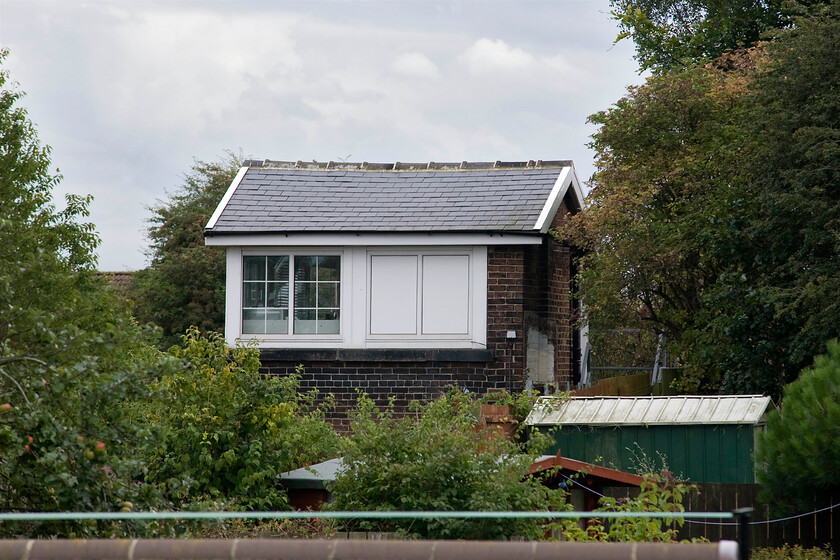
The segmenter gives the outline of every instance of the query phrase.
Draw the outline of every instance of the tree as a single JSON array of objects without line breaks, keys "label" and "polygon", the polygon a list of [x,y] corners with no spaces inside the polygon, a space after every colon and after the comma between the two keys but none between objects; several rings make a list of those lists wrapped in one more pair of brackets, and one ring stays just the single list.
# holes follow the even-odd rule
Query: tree
[{"label": "tree", "polygon": [[[753,67],[752,53],[741,52],[715,64],[650,77],[644,85],[631,87],[627,96],[610,109],[589,117],[599,127],[590,145],[596,152],[596,169],[586,211],[571,218],[569,227],[561,233],[586,252],[581,261],[580,290],[593,332],[619,328],[637,328],[666,335],[672,355],[689,365],[704,348],[698,342],[698,333],[713,311],[707,308],[703,293],[716,282],[725,266],[717,257],[721,246],[728,247],[736,238],[741,219],[740,162],[750,142],[744,140],[740,117]],[[683,388],[691,390],[716,390],[720,381],[720,370],[684,369]]]},{"label": "tree", "polygon": [[242,157],[229,152],[226,157],[214,163],[196,161],[187,175],[181,188],[166,201],[161,201],[154,207],[148,234],[151,244],[149,251],[151,262],[150,266],[135,273],[131,297],[135,303],[134,314],[142,322],[151,322],[163,328],[162,346],[177,344],[190,326],[196,325],[202,332],[222,332],[224,325],[225,295],[225,253],[223,248],[205,246],[203,234],[207,222],[240,168]]},{"label": "tree", "polygon": [[[343,468],[331,489],[336,498],[334,507],[341,511],[533,511],[566,508],[562,490],[550,490],[526,474],[534,459],[546,445],[545,436],[536,435],[525,450],[491,432],[486,439],[476,432],[476,404],[467,396],[455,391],[428,403],[419,410],[419,417],[394,419],[392,408],[380,411],[369,398],[361,396],[352,423],[352,434],[346,443]],[[505,539],[517,536],[533,539],[543,537],[545,530],[536,519],[418,519],[357,522],[347,527],[374,530],[397,530],[419,538]]]},{"label": "tree", "polygon": [[[127,423],[120,405],[124,399],[142,394],[145,377],[162,366],[156,351],[143,343],[147,334],[136,325],[120,300],[94,274],[97,236],[92,224],[84,222],[90,197],[68,196],[64,210],[55,209],[51,193],[61,176],[52,172],[48,148],[40,144],[36,129],[18,103],[23,95],[10,80],[8,71],[0,69],[0,207],[0,454],[0,509],[7,511],[119,510],[127,501],[149,504],[155,497],[135,484],[130,475],[138,468],[130,451],[148,434],[144,427]],[[56,535],[82,535],[97,532],[97,524],[65,522],[53,524],[2,524],[3,534]],[[137,527],[129,525],[114,531],[133,532]],[[8,52],[0,51],[0,64]]]},{"label": "tree", "polygon": [[782,11],[782,0],[611,0],[613,18],[619,23],[620,33],[617,39],[631,38],[636,46],[636,58],[640,64],[640,71],[651,70],[656,73],[681,70],[712,61],[728,51],[755,46],[764,32],[785,26],[788,22],[787,14]]},{"label": "tree", "polygon": [[743,125],[755,142],[754,156],[745,161],[752,179],[746,187],[749,203],[743,213],[749,217],[747,226],[743,229],[741,246],[728,256],[730,275],[720,283],[713,304],[728,311],[715,320],[716,339],[711,343],[725,350],[720,354],[728,363],[724,389],[740,392],[766,391],[778,395],[783,384],[792,381],[840,330],[840,278],[837,273],[840,256],[840,122],[840,62],[836,55],[840,46],[840,2],[816,5],[768,45],[767,62],[756,78]]},{"label": "tree", "polygon": [[757,48],[725,55],[713,64],[654,76],[611,109],[591,117],[601,126],[592,143],[599,157],[588,211],[572,219],[569,236],[591,252],[582,261],[581,287],[594,327],[648,326],[651,331],[665,333],[684,368],[680,384],[683,389],[779,395],[785,383],[792,381],[840,328],[840,280],[836,274],[840,253],[840,197],[836,186],[840,177],[840,98],[840,65],[835,54],[840,47],[840,2],[834,0],[792,18],[792,27],[777,32],[774,41]]},{"label": "tree", "polygon": [[262,376],[259,371],[259,351],[255,346],[227,348],[222,335],[214,332],[202,337],[196,327],[190,327],[183,340],[183,347],[173,346],[169,352],[180,361],[180,366],[162,376],[150,386],[149,399],[138,403],[138,421],[158,427],[155,439],[149,440],[143,454],[147,472],[145,482],[158,485],[175,507],[201,507],[205,502],[220,501],[225,509],[273,510],[288,508],[285,491],[279,486],[279,474],[337,455],[339,438],[324,418],[323,407],[312,406],[316,395],[299,393],[299,376]]},{"label": "tree", "polygon": [[835,339],[827,344],[827,354],[816,357],[812,366],[806,369],[797,380],[786,386],[780,410],[775,410],[768,414],[766,431],[759,435],[756,453],[757,474],[764,496],[777,511],[790,513],[791,509],[802,511],[821,504],[831,496],[837,497],[840,487],[836,474],[840,468],[840,448],[837,444],[840,433],[840,343]]}]

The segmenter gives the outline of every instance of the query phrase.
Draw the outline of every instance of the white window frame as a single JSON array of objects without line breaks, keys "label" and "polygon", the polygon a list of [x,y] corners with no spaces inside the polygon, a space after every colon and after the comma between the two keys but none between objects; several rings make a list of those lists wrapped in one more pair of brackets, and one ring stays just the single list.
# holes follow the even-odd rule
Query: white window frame
[{"label": "white window frame", "polygon": [[[375,247],[346,245],[325,247],[303,246],[286,247],[274,246],[249,246],[227,246],[226,307],[225,332],[228,343],[256,340],[259,347],[267,349],[327,349],[331,348],[382,349],[442,348],[447,349],[486,349],[487,343],[487,247],[482,245],[474,246],[419,246],[398,248],[382,246]],[[405,335],[370,335],[370,256],[383,254],[424,255],[469,255],[469,303],[468,332],[464,334],[425,334]],[[340,334],[242,334],[243,280],[243,256],[278,256],[282,255],[303,256],[339,256],[341,261],[340,276]],[[293,332],[292,317],[290,310],[290,332]],[[418,309],[418,321],[422,314],[422,309]]]},{"label": "white window frame", "polygon": [[[366,286],[367,296],[365,304],[366,315],[365,336],[368,347],[373,346],[411,343],[412,346],[425,343],[440,343],[460,341],[465,344],[472,342],[475,324],[482,321],[475,317],[474,309],[481,306],[475,301],[476,283],[475,257],[473,248],[430,248],[380,249],[368,249],[366,256]],[[423,303],[424,294],[423,275],[424,260],[425,256],[464,256],[468,258],[468,271],[467,332],[455,334],[425,334],[423,322]],[[415,286],[416,290],[415,332],[411,334],[378,334],[372,332],[372,306],[373,258],[387,256],[401,256],[416,257],[417,261]],[[486,265],[484,273],[486,285]],[[486,288],[484,298],[486,302]]]},{"label": "white window frame", "polygon": [[[229,248],[227,252],[226,311],[226,337],[230,343],[231,335],[235,339],[247,341],[255,339],[259,341],[260,346],[272,347],[285,346],[289,343],[320,346],[340,344],[347,329],[345,307],[346,298],[344,276],[345,278],[344,253],[343,248],[284,248],[275,247],[260,249],[249,249]],[[246,256],[270,257],[275,256],[290,256],[289,313],[288,334],[258,334],[242,332],[242,318],[243,304],[242,287],[244,271],[243,263]],[[294,334],[294,284],[293,275],[294,258],[309,256],[336,256],[340,258],[339,291],[339,334],[316,334],[312,333]],[[239,285],[234,289],[233,277],[237,279]]]}]

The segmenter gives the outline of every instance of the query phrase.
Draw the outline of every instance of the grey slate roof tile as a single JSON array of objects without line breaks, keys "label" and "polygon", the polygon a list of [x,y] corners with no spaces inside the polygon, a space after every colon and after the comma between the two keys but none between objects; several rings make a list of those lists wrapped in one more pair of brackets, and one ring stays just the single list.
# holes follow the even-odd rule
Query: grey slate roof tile
[{"label": "grey slate roof tile", "polygon": [[[531,232],[563,167],[527,168],[518,164],[492,169],[475,169],[465,162],[460,169],[454,165],[425,170],[414,163],[411,171],[353,170],[316,168],[302,169],[283,167],[249,168],[209,234],[253,232],[315,232],[392,231],[397,232],[468,231]],[[552,162],[567,165],[571,162]]]}]

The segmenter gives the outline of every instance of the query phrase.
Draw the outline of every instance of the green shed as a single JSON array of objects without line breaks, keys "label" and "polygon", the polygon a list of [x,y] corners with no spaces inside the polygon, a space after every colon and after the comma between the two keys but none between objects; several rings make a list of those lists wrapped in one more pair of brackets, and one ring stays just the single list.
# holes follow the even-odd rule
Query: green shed
[{"label": "green shed", "polygon": [[757,431],[764,429],[766,413],[773,405],[770,398],[758,395],[722,395],[716,396],[588,397],[540,397],[526,420],[526,425],[545,432],[557,427],[554,434],[555,444],[545,452],[553,455],[560,451],[564,457],[595,463],[623,471],[632,471],[643,453],[648,459],[658,459],[660,453],[664,457],[671,471],[693,482],[740,483],[756,483],[753,456]]}]

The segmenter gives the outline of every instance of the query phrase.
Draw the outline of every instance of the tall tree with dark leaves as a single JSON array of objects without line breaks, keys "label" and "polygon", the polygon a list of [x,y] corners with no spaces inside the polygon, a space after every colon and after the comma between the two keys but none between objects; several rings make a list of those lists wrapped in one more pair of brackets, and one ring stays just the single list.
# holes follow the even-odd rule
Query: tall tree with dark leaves
[{"label": "tall tree with dark leaves", "polygon": [[[666,335],[671,354],[689,366],[702,347],[698,342],[698,330],[710,313],[703,295],[717,280],[725,264],[716,259],[715,246],[730,243],[738,225],[731,223],[734,205],[740,204],[735,180],[743,154],[740,119],[753,65],[749,52],[739,54],[720,63],[652,77],[642,86],[633,87],[613,108],[589,117],[599,127],[590,146],[596,151],[596,169],[586,211],[572,217],[564,234],[586,252],[581,261],[580,288],[594,338],[601,331],[619,328],[641,329]],[[686,390],[716,391],[721,374],[718,370],[697,370],[684,367],[680,386]]]},{"label": "tall tree with dark leaves", "polygon": [[139,321],[155,323],[163,329],[163,346],[176,345],[190,326],[197,326],[201,332],[222,332],[224,327],[225,281],[225,254],[222,248],[205,246],[203,234],[205,226],[239,169],[243,157],[228,152],[224,158],[212,163],[196,161],[178,191],[154,206],[148,234],[151,244],[149,251],[151,266],[136,273],[132,289],[132,298],[135,302],[135,315]]},{"label": "tall tree with dark leaves", "polygon": [[783,385],[795,379],[840,331],[840,94],[840,0],[811,7],[803,16],[795,17],[793,26],[768,45],[768,64],[757,77],[745,116],[745,128],[756,143],[755,156],[745,163],[751,168],[749,224],[742,234],[750,244],[731,254],[731,275],[718,287],[715,305],[728,312],[718,319],[719,340],[728,343],[723,357],[729,362],[724,390],[739,392],[767,391],[778,395]]}]

